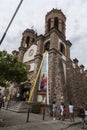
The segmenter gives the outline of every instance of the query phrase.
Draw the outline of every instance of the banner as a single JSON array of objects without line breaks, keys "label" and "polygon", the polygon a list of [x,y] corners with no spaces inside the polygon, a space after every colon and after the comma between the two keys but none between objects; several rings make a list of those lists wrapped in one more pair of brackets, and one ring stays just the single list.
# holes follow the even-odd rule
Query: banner
[{"label": "banner", "polygon": [[43,90],[46,91],[48,86],[48,53],[47,53],[44,58],[44,59],[41,71],[40,77],[39,90]]}]

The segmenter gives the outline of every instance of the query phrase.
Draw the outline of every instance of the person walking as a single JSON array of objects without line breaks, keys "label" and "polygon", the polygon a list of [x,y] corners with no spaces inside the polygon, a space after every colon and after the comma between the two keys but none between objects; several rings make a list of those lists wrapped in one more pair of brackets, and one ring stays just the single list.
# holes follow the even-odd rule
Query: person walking
[{"label": "person walking", "polygon": [[85,108],[85,118],[87,118],[87,105],[86,103],[84,110]]},{"label": "person walking", "polygon": [[53,101],[52,108],[53,116],[53,120],[56,120],[56,114],[57,106],[55,101]]},{"label": "person walking", "polygon": [[83,104],[80,108],[80,113],[82,120],[82,128],[84,129],[87,124],[86,122],[87,110],[87,106],[83,107],[85,106]]},{"label": "person walking", "polygon": [[64,108],[64,104],[65,103],[61,102],[60,106],[59,110],[60,108],[59,113],[59,120],[63,120],[63,116]]},{"label": "person walking", "polygon": [[69,111],[69,115],[71,123],[72,122],[74,122],[74,105],[73,107],[72,102],[70,102],[68,107]]}]

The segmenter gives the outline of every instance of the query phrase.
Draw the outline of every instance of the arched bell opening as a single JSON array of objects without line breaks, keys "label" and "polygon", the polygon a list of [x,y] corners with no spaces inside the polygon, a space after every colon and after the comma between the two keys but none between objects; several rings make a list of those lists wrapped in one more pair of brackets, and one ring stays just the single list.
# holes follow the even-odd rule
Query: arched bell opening
[{"label": "arched bell opening", "polygon": [[44,52],[47,51],[49,51],[50,47],[50,42],[49,40],[46,44],[45,42],[44,51]]},{"label": "arched bell opening", "polygon": [[61,42],[60,44],[60,51],[61,51],[64,56],[65,54],[65,48],[63,44]]}]

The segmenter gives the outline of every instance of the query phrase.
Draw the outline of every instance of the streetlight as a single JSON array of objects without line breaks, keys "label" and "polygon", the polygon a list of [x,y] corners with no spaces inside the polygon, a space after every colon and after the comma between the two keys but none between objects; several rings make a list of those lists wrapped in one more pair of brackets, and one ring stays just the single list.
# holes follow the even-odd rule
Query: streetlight
[{"label": "streetlight", "polygon": [[13,16],[6,29],[0,41],[0,45],[1,45],[4,39],[9,28],[13,20],[19,9],[23,1],[24,0],[21,0]]}]

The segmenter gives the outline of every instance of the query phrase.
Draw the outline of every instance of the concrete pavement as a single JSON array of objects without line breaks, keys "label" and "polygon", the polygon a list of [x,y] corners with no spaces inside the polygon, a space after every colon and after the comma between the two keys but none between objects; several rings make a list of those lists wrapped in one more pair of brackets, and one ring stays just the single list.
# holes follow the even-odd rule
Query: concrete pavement
[{"label": "concrete pavement", "polygon": [[[66,130],[64,129],[71,130],[78,130],[76,129],[80,130],[82,129],[81,126],[81,119],[79,118],[75,118],[75,122],[74,123],[70,122],[70,121],[71,120],[67,119],[64,121],[57,120],[53,121],[52,119],[53,118],[47,115],[46,114],[44,122],[43,120],[43,115],[41,114],[36,114],[30,113],[29,120],[30,121],[26,123],[27,115],[27,113],[18,113],[7,110],[2,109],[1,113],[0,114],[0,118],[4,119],[2,120],[4,121],[0,123],[0,130],[10,130],[8,129],[13,130]],[[86,128],[87,130],[87,127]]]}]

